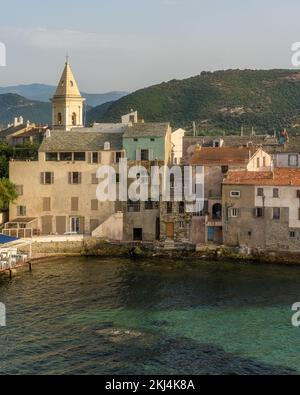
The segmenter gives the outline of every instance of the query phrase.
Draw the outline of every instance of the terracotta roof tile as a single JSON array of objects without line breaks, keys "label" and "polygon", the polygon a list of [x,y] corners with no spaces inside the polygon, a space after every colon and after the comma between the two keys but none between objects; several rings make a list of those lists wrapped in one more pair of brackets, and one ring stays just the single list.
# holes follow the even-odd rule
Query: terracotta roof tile
[{"label": "terracotta roof tile", "polygon": [[238,171],[230,171],[224,181],[224,184],[231,185],[245,185],[276,186],[300,186],[300,169],[279,168],[275,168],[274,171],[262,172]]},{"label": "terracotta roof tile", "polygon": [[193,165],[205,165],[209,166],[218,165],[234,165],[247,164],[252,156],[257,152],[258,148],[253,147],[249,148],[245,148],[243,147],[239,148],[227,147],[218,148],[199,147],[195,151],[190,164]]}]

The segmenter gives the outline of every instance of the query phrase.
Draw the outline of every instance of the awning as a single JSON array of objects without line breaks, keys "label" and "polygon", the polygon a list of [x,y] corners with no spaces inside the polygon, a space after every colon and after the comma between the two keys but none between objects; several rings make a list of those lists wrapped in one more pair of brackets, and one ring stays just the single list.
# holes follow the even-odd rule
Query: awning
[{"label": "awning", "polygon": [[21,239],[14,237],[12,237],[0,234],[0,245],[11,243],[17,241]]}]

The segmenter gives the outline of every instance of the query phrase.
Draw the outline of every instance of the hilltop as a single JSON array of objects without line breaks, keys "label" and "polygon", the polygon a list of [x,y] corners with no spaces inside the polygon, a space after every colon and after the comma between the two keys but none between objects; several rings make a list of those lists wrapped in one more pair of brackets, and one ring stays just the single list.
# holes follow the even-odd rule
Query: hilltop
[{"label": "hilltop", "polygon": [[204,72],[194,77],[182,80],[173,80],[139,90],[112,103],[107,108],[95,107],[89,117],[89,121],[108,122],[118,122],[121,116],[133,109],[138,110],[141,117],[148,121],[171,121],[173,126],[190,127],[192,121],[196,121],[199,130],[216,130],[235,131],[240,130],[242,126],[246,129],[253,127],[257,130],[265,132],[284,127],[295,128],[300,124],[300,72],[293,70],[233,70],[210,72]]}]

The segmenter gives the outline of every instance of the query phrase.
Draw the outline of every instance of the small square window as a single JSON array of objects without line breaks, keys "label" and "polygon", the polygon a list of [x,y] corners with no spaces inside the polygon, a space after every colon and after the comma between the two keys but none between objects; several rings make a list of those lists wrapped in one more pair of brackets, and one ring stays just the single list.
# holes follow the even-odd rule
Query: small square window
[{"label": "small square window", "polygon": [[257,191],[257,196],[264,197],[264,189],[262,188],[258,188]]},{"label": "small square window", "polygon": [[240,198],[241,194],[241,192],[239,191],[230,191],[230,197],[235,198]]},{"label": "small square window", "polygon": [[222,173],[224,174],[228,173],[229,167],[230,166],[222,166],[221,169]]},{"label": "small square window", "polygon": [[295,231],[290,231],[289,234],[289,238],[293,239],[297,236],[296,235]]},{"label": "small square window", "polygon": [[86,160],[86,156],[85,152],[75,152],[74,155],[74,161],[84,161]]},{"label": "small square window", "polygon": [[276,220],[280,220],[281,215],[281,211],[280,208],[273,208],[273,219]]},{"label": "small square window", "polygon": [[232,208],[231,211],[231,216],[232,218],[236,218],[239,217],[240,213],[240,209],[238,208]]},{"label": "small square window", "polygon": [[273,191],[273,198],[279,198],[279,189],[278,188],[274,188]]},{"label": "small square window", "polygon": [[258,207],[254,209],[254,215],[256,218],[260,218],[264,217],[264,208],[260,207]]},{"label": "small square window", "polygon": [[60,157],[60,161],[72,161],[72,154],[71,152],[67,153],[69,152],[61,152],[59,156]]}]

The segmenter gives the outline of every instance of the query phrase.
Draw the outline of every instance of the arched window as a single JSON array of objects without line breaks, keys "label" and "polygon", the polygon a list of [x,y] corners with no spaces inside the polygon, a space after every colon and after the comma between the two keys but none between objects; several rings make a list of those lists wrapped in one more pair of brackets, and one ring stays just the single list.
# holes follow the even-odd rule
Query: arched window
[{"label": "arched window", "polygon": [[57,123],[58,125],[62,125],[62,113],[59,112],[57,115]]},{"label": "arched window", "polygon": [[76,113],[73,112],[72,115],[72,125],[75,126],[77,125],[77,118]]},{"label": "arched window", "polygon": [[110,149],[110,142],[105,142],[104,145],[104,149],[105,151],[109,151]]}]

